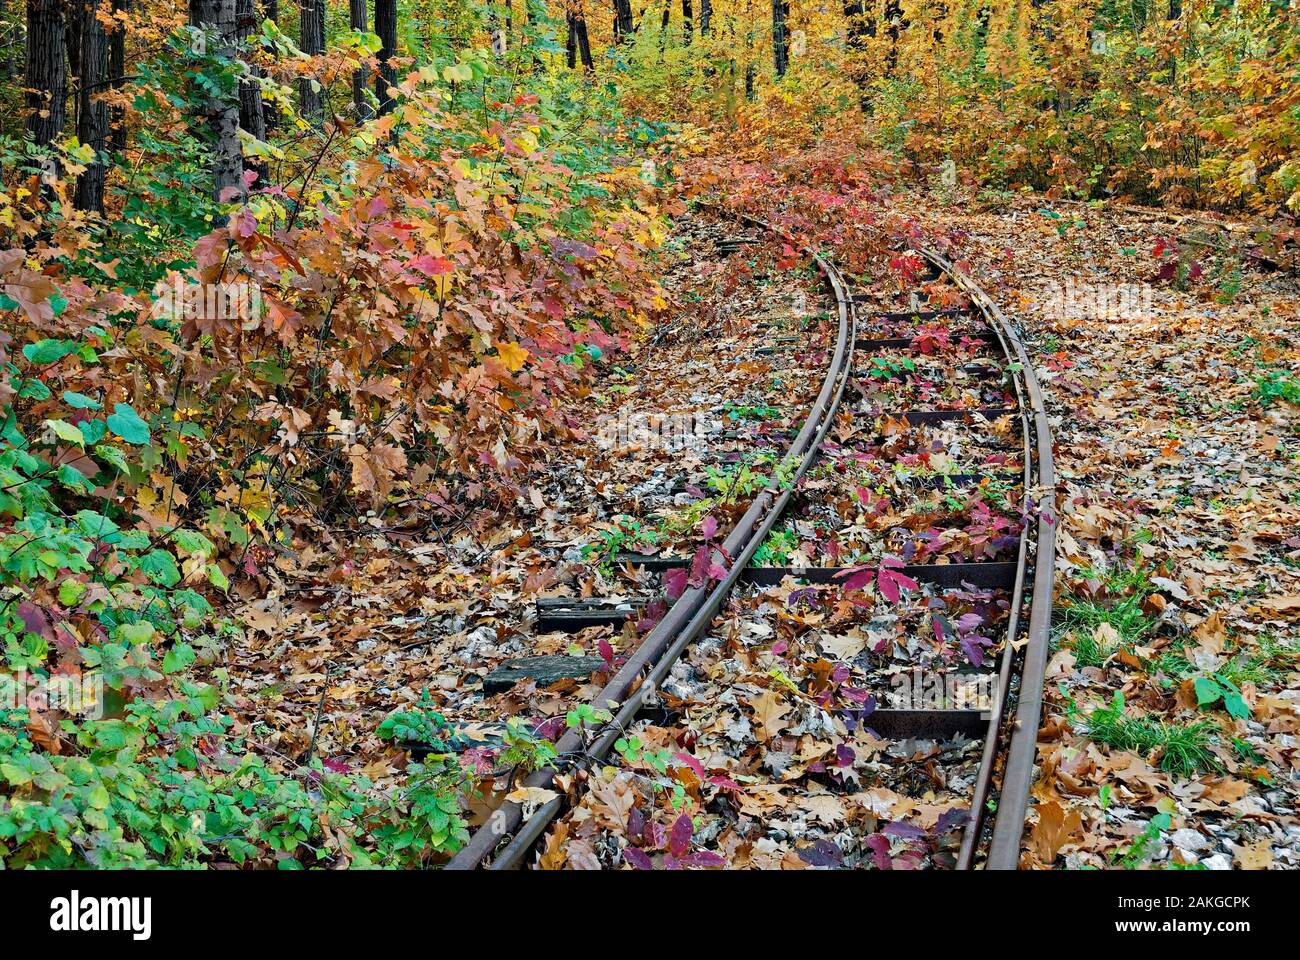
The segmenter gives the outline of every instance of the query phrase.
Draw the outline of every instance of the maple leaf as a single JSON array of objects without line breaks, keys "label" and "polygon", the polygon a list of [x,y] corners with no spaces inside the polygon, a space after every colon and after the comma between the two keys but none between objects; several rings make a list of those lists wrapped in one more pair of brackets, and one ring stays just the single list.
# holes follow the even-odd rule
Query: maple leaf
[{"label": "maple leaf", "polygon": [[499,357],[506,368],[513,373],[521,369],[530,356],[529,352],[516,343],[506,342],[498,342],[496,346]]},{"label": "maple leaf", "polygon": [[453,272],[454,264],[451,260],[445,257],[425,254],[410,260],[410,266],[429,277],[445,276]]}]

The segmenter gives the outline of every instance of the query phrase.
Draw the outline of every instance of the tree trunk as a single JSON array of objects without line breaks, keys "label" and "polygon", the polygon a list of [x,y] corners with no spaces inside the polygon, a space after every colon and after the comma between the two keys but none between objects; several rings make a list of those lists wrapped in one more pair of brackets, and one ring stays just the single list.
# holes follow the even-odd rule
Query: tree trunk
[{"label": "tree trunk", "polygon": [[701,37],[710,34],[712,13],[712,4],[711,0],[701,0],[700,31]]},{"label": "tree trunk", "polygon": [[[214,195],[220,201],[229,202],[230,197],[222,195],[233,189],[233,196],[243,196],[242,159],[238,135],[239,125],[238,97],[209,97],[201,109],[210,131],[212,156],[211,161]],[[234,57],[237,33],[236,20],[236,0],[189,0],[190,23],[208,32],[209,43],[215,44],[212,55],[222,60]]]},{"label": "tree trunk", "polygon": [[[325,0],[299,0],[300,22],[300,49],[308,55],[315,56],[323,54],[325,50]],[[301,112],[316,126],[323,124],[324,114],[323,92],[318,85],[313,89],[313,77],[304,77],[299,80]]]},{"label": "tree trunk", "polygon": [[379,53],[380,69],[376,81],[376,92],[379,103],[379,114],[387,114],[393,110],[395,103],[388,92],[389,87],[396,86],[396,69],[390,61],[396,54],[397,18],[396,0],[375,0],[374,12],[375,32],[381,40],[381,48]]},{"label": "tree trunk", "polygon": [[901,0],[886,0],[884,14],[889,42],[887,57],[887,73],[892,76],[897,65],[899,39],[902,26],[902,7]]},{"label": "tree trunk", "polygon": [[681,0],[683,27],[683,44],[688,46],[692,43],[693,35],[693,10],[691,0]]},{"label": "tree trunk", "polygon": [[27,0],[26,88],[27,127],[36,146],[47,147],[62,133],[66,122],[67,75],[65,62],[66,52],[66,28],[64,0]]},{"label": "tree trunk", "polygon": [[571,70],[576,68],[577,56],[576,17],[572,11],[566,11],[566,64]]},{"label": "tree trunk", "polygon": [[[258,68],[250,66],[252,76],[241,81],[239,95],[239,126],[257,140],[263,141],[267,139],[266,115],[260,88],[255,79],[261,74]],[[236,39],[242,47],[257,30],[258,25],[255,10],[255,0],[236,0]],[[259,158],[249,162],[247,166],[257,174],[257,182],[264,187],[268,185],[269,170],[265,160]]]},{"label": "tree trunk", "polygon": [[[367,92],[370,81],[370,72],[368,68],[361,68],[353,73],[352,82],[353,100],[357,119],[363,121],[371,118],[372,111]],[[368,0],[349,0],[350,26],[355,30],[364,32],[368,30]]]},{"label": "tree trunk", "polygon": [[785,0],[772,0],[771,6],[772,12],[772,32],[774,65],[776,77],[783,77],[788,67],[788,49],[786,33],[786,11]]},{"label": "tree trunk", "polygon": [[579,54],[584,70],[589,71],[595,70],[591,51],[587,26],[584,13],[580,11],[576,14],[575,29]]},{"label": "tree trunk", "polygon": [[100,0],[80,0],[74,8],[74,16],[78,17],[79,63],[77,110],[77,135],[80,142],[94,150],[95,156],[77,180],[74,202],[77,209],[102,213],[106,172],[104,157],[109,145],[109,124],[108,107],[101,98],[109,84],[109,45],[107,33],[97,15]]},{"label": "tree trunk", "polygon": [[[260,0],[261,15],[254,26],[254,32],[260,32],[262,20],[269,20],[278,25],[279,11],[278,0]],[[268,134],[275,130],[279,119],[277,110],[268,108],[264,100],[262,110],[264,127]]]},{"label": "tree trunk", "polygon": [[634,32],[633,14],[630,0],[614,0],[615,17],[614,29],[615,39],[629,40]]},{"label": "tree trunk", "polygon": [[[114,90],[119,90],[125,85],[125,24],[119,19],[110,35],[109,62],[109,73]],[[120,153],[125,150],[127,145],[126,112],[124,108],[115,106],[110,111],[111,146],[113,150]],[[115,13],[128,13],[131,7],[131,0],[112,0],[112,8]]]}]

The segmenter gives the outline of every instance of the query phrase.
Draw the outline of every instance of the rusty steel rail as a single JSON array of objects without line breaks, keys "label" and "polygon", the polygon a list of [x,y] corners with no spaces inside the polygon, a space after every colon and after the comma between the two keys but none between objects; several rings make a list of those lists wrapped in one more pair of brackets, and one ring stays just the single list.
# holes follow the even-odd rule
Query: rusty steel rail
[{"label": "rusty steel rail", "polygon": [[[977,851],[987,850],[982,866],[988,869],[1014,869],[1018,863],[1035,757],[1050,629],[1056,534],[1052,437],[1040,389],[1022,341],[994,301],[975,283],[935,250],[917,245],[915,251],[968,296],[975,312],[989,326],[988,343],[999,348],[1011,372],[1019,409],[980,411],[990,415],[1019,413],[1024,454],[1023,479],[1026,506],[1037,504],[1038,520],[1032,552],[1026,528],[1015,563],[963,564],[923,578],[937,583],[997,573],[1011,591],[1011,607],[998,669],[998,693],[988,715],[982,756],[956,866],[959,870],[976,868]],[[578,770],[605,759],[690,643],[706,630],[735,586],[763,573],[784,574],[785,570],[747,571],[748,564],[788,505],[798,483],[816,459],[853,373],[854,346],[870,347],[874,341],[859,342],[854,298],[833,264],[807,248],[836,299],[839,323],[835,350],[819,394],[781,463],[793,480],[760,491],[714,558],[729,565],[726,577],[715,585],[688,588],[595,698],[592,705],[614,714],[596,730],[589,746],[582,730],[568,731],[556,745],[557,753]],[[476,869],[491,857],[490,870],[519,868],[566,801],[561,793],[525,817],[521,805],[505,801],[445,868]],[[988,842],[987,804],[995,792],[995,771],[1004,756],[997,808]],[[532,773],[524,785],[548,789],[559,771],[553,768]],[[914,423],[952,419],[947,412],[907,411]],[[769,224],[748,216],[738,217],[747,225],[784,236]],[[1007,723],[1012,685],[1018,684],[1014,719]],[[1029,622],[1021,637],[1026,604]]]},{"label": "rusty steel rail", "polygon": [[[835,350],[821,389],[802,427],[781,463],[792,472],[792,481],[781,487],[770,486],[759,493],[728,536],[717,559],[730,562],[727,577],[713,586],[688,587],[603,689],[592,700],[597,709],[618,711],[600,728],[594,744],[586,746],[582,729],[569,731],[555,744],[559,757],[578,757],[577,767],[603,759],[644,702],[647,693],[656,689],[682,651],[708,626],[786,506],[799,480],[811,465],[829,429],[850,376],[856,331],[856,314],[847,286],[833,265],[815,252],[805,248],[821,271],[837,302],[838,328]],[[490,870],[517,868],[562,806],[562,797],[556,795],[525,819],[523,807],[511,800],[502,804],[443,869],[468,870],[478,868],[508,836],[510,842],[491,863]],[[525,782],[526,787],[550,788],[558,771],[552,768],[536,771]],[[780,235],[769,223],[742,216],[748,224]]]},{"label": "rusty steel rail", "polygon": [[[916,250],[966,294],[996,334],[1005,354],[1020,367],[1013,381],[1020,404],[1025,451],[1025,503],[1036,502],[1038,513],[1028,627],[1023,645],[1017,643],[1029,567],[1028,537],[1022,536],[1009,622],[999,670],[999,695],[991,711],[980,770],[973,789],[971,812],[957,861],[958,869],[974,869],[1000,745],[1006,738],[1005,762],[992,834],[984,864],[985,869],[1014,870],[1018,865],[1036,754],[1051,623],[1056,545],[1055,477],[1051,430],[1039,383],[1025,347],[1008,319],[985,291],[938,252],[923,246]],[[1020,645],[1025,652],[1019,671],[1016,710],[1008,736],[1001,731]]]}]

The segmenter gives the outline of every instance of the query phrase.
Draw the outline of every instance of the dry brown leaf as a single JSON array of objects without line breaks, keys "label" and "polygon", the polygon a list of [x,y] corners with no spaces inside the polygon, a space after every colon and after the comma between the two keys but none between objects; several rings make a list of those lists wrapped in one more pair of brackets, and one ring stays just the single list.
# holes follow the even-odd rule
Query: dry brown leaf
[{"label": "dry brown leaf", "polygon": [[1038,817],[1031,834],[1031,842],[1040,861],[1046,865],[1054,862],[1060,849],[1073,835],[1082,832],[1082,819],[1079,813],[1072,808],[1067,811],[1058,801],[1052,801],[1037,807]]},{"label": "dry brown leaf", "polygon": [[1240,868],[1246,870],[1260,870],[1269,869],[1272,865],[1274,857],[1271,841],[1265,838],[1251,844],[1237,847],[1235,853],[1235,861]]},{"label": "dry brown leaf", "polygon": [[756,726],[756,734],[760,742],[766,741],[777,735],[787,724],[782,720],[790,711],[790,705],[775,691],[767,690],[751,701],[750,705],[754,712],[754,719]]}]

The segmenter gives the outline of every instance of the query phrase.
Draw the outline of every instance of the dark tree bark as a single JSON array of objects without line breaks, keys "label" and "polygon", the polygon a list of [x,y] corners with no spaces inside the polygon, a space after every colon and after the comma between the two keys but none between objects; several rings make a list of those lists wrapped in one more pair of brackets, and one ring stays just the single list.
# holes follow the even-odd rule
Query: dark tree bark
[{"label": "dark tree bark", "polygon": [[898,46],[902,24],[902,9],[901,0],[885,0],[884,15],[889,43],[887,58],[887,73],[892,74],[897,66]]},{"label": "dark tree bark", "polygon": [[712,4],[711,0],[701,0],[700,29],[701,36],[709,35],[711,28],[712,8]]},{"label": "dark tree bark", "polygon": [[[278,25],[279,11],[279,5],[278,0],[259,0],[261,12],[254,25],[254,32],[259,32],[262,20],[269,20]],[[269,133],[275,130],[279,119],[277,110],[268,108],[268,104],[263,102],[263,121],[265,130]]]},{"label": "dark tree bark", "polygon": [[585,17],[580,11],[566,11],[567,36],[566,43],[566,56],[567,64],[570,69],[575,69],[580,59],[584,69],[589,71],[594,69]]},{"label": "dark tree bark", "polygon": [[788,68],[788,48],[786,32],[786,19],[788,11],[784,0],[771,0],[772,18],[773,57],[775,72],[778,77],[783,77]]},{"label": "dark tree bark", "polygon": [[381,48],[379,53],[380,69],[376,81],[376,90],[380,115],[390,113],[396,104],[388,92],[389,87],[396,85],[396,69],[390,61],[396,54],[397,18],[396,0],[375,0],[374,12],[375,32],[381,40]]},{"label": "dark tree bark", "polygon": [[[0,50],[0,80],[7,84],[12,80],[13,63],[12,46],[6,42]],[[8,23],[8,0],[0,0],[0,27]]]},{"label": "dark tree bark", "polygon": [[77,140],[95,150],[95,158],[78,178],[74,198],[77,209],[102,213],[106,175],[105,154],[108,148],[109,126],[108,107],[101,96],[109,84],[109,43],[107,33],[97,15],[100,0],[79,0],[74,9],[78,24]]},{"label": "dark tree bark", "polygon": [[[875,17],[868,15],[867,4],[870,0],[846,0],[844,7],[844,15],[847,21],[846,44],[848,51],[852,54],[860,54],[864,51],[867,38],[875,37],[876,27]],[[851,60],[850,72],[860,91],[860,109],[865,113],[869,113],[872,107],[867,79],[860,60]]]},{"label": "dark tree bark", "polygon": [[[353,73],[352,86],[354,106],[358,120],[366,120],[372,117],[372,109],[367,93],[370,80],[370,70],[362,67]],[[355,30],[368,31],[368,0],[349,0],[350,26]]]},{"label": "dark tree bark", "polygon": [[594,64],[590,47],[589,36],[584,14],[580,11],[575,16],[574,31],[576,35],[579,56],[584,69],[588,71],[594,70]]},{"label": "dark tree bark", "polygon": [[[109,72],[114,90],[120,90],[125,83],[126,66],[125,61],[125,24],[119,19],[109,37]],[[120,152],[125,151],[127,143],[126,114],[124,107],[111,107],[109,118],[111,133],[110,143],[113,151]],[[131,7],[131,0],[112,0],[112,10],[116,13],[127,13]]]},{"label": "dark tree bark", "polygon": [[[299,0],[300,24],[300,49],[308,55],[317,56],[325,53],[325,0]],[[313,80],[309,76],[299,80],[300,94],[300,104],[303,115],[316,125],[322,124],[324,117],[323,90],[313,88]]]},{"label": "dark tree bark", "polygon": [[65,64],[67,26],[65,16],[65,0],[27,0],[26,88],[27,127],[36,145],[44,147],[50,145],[63,131],[66,121],[67,74]]},{"label": "dark tree bark", "polygon": [[688,46],[692,43],[693,37],[693,10],[691,0],[681,0],[683,24],[683,44]]},{"label": "dark tree bark", "polygon": [[[237,98],[210,97],[200,109],[209,128],[211,139],[211,167],[213,182],[213,194],[219,201],[228,189],[233,189],[237,196],[243,195],[242,160],[238,135],[239,125],[239,106]],[[237,38],[236,0],[189,0],[190,23],[208,32],[209,42],[215,45],[210,54],[221,59],[234,58]]]},{"label": "dark tree bark", "polygon": [[[257,82],[260,71],[257,67],[249,65],[250,76],[241,81],[239,95],[239,126],[257,140],[265,141],[267,137],[266,115],[260,88]],[[236,0],[236,38],[241,48],[257,30],[258,23],[255,11],[255,0]],[[246,164],[257,174],[259,185],[267,186],[269,170],[265,160],[257,159]]]},{"label": "dark tree bark", "polygon": [[633,14],[630,0],[614,0],[615,17],[614,24],[614,31],[616,39],[630,39],[634,31]]}]

